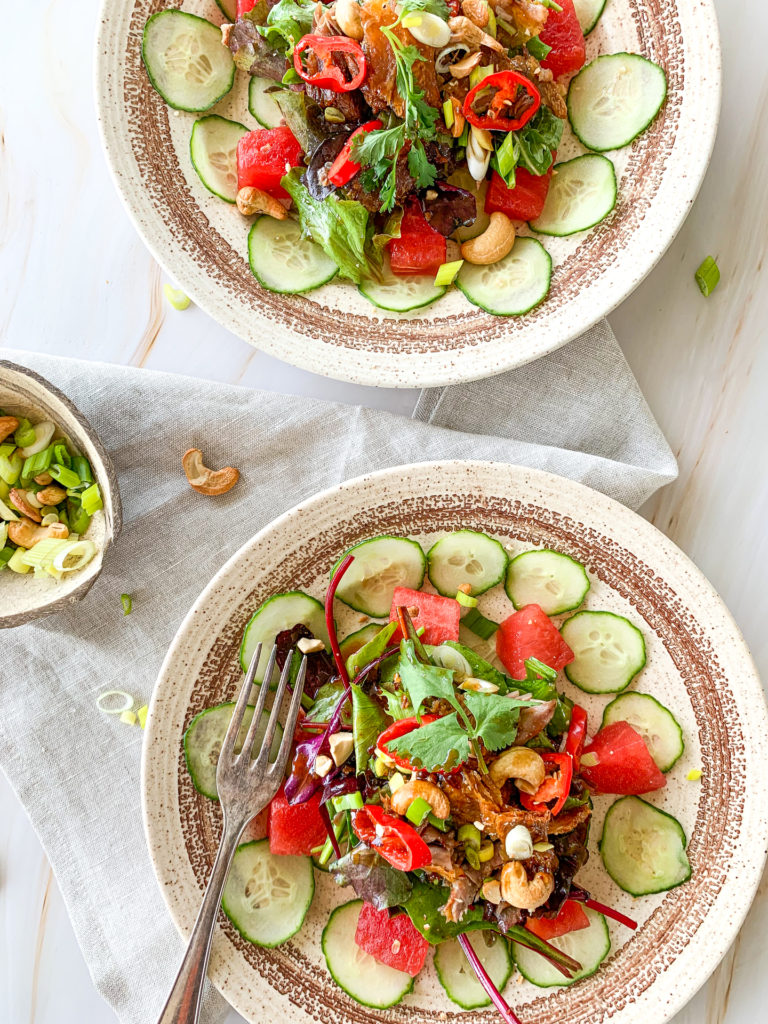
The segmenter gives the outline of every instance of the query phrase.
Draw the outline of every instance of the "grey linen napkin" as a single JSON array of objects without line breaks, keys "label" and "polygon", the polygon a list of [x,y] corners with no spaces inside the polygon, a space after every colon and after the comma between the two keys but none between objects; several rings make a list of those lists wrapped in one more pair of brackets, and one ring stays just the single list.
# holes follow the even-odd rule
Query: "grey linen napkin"
[{"label": "grey linen napkin", "polygon": [[[113,458],[119,477],[125,513],[124,530],[86,601],[64,612],[4,634],[0,729],[0,765],[26,809],[50,859],[95,985],[125,1024],[151,1024],[159,1014],[184,947],[170,921],[153,876],[141,826],[139,773],[142,733],[98,712],[95,701],[106,688],[121,688],[148,702],[164,653],[190,605],[227,558],[274,517],[320,489],[362,473],[399,464],[445,458],[489,459],[542,468],[578,479],[634,507],[676,476],[676,464],[607,325],[544,360],[490,381],[424,392],[412,420],[379,411],[255,391],[176,376],[8,351],[2,355],[36,370],[63,390],[88,417]],[[213,466],[231,464],[241,469],[241,483],[215,506],[190,490],[180,470],[180,455],[189,446],[200,446]],[[204,1017],[209,1021],[221,1019],[226,1005],[214,991],[208,993]],[[123,618],[120,593],[133,594],[133,614]]]}]

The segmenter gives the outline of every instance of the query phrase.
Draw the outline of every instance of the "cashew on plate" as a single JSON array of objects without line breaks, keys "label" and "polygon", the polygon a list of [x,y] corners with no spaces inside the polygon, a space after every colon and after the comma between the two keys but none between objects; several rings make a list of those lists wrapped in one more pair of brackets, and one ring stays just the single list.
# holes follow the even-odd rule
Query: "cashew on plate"
[{"label": "cashew on plate", "polygon": [[202,452],[197,448],[187,450],[182,459],[182,463],[186,476],[191,487],[200,493],[208,495],[218,495],[223,494],[232,489],[238,481],[240,475],[238,470],[232,467],[226,467],[217,471],[213,471],[204,465]]},{"label": "cashew on plate", "polygon": [[483,233],[463,243],[461,247],[461,255],[467,262],[478,265],[489,265],[497,262],[505,257],[513,248],[515,241],[515,228],[513,222],[503,213],[498,211],[491,214],[489,225]]}]

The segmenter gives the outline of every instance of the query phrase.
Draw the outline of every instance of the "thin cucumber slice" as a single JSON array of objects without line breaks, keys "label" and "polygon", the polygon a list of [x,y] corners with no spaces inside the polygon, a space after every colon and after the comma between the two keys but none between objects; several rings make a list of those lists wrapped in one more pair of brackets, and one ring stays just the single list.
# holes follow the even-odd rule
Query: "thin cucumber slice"
[{"label": "thin cucumber slice", "polygon": [[237,930],[247,941],[262,947],[273,948],[287,941],[302,927],[314,895],[314,876],[311,857],[275,855],[270,852],[268,838],[243,844],[236,851],[222,896],[222,909]]},{"label": "thin cucumber slice", "polygon": [[248,251],[251,271],[261,285],[271,291],[283,294],[291,294],[307,292],[327,283],[336,275],[338,268],[321,247],[302,235],[298,222],[292,219],[278,220],[268,216],[261,216],[253,223],[248,238]]},{"label": "thin cucumber slice", "polygon": [[456,281],[457,286],[471,303],[494,315],[521,315],[527,313],[545,299],[549,291],[552,267],[551,258],[539,241],[528,237],[518,237],[510,253],[498,262],[490,265],[475,265],[465,262],[460,271]]},{"label": "thin cucumber slice", "polygon": [[240,138],[249,131],[244,125],[216,115],[209,115],[196,121],[193,126],[190,141],[190,155],[192,163],[204,186],[216,196],[230,203],[235,203],[237,194],[237,145]]},{"label": "thin cucumber slice", "polygon": [[[196,790],[212,800],[219,800],[216,783],[216,771],[221,748],[235,708],[235,702],[228,702],[204,710],[194,717],[184,734],[183,746],[186,765]],[[246,733],[253,716],[253,707],[247,706],[235,749],[239,753],[242,749]],[[262,721],[257,731],[254,749],[259,750],[269,717],[266,711],[262,713]],[[275,736],[271,746],[270,756],[276,756],[282,737],[282,726],[278,723]]]},{"label": "thin cucumber slice", "polygon": [[265,128],[275,128],[282,124],[284,120],[282,112],[275,98],[276,84],[274,80],[257,76],[252,76],[249,83],[249,92],[248,105],[251,115]]},{"label": "thin cucumber slice", "polygon": [[518,968],[523,976],[530,982],[539,987],[566,986],[593,975],[610,951],[611,944],[608,927],[604,916],[589,908],[584,908],[590,922],[589,927],[547,940],[556,948],[577,960],[582,966],[569,981],[552,964],[535,951],[513,941],[513,955]]},{"label": "thin cucumber slice", "polygon": [[447,288],[434,286],[434,277],[430,275],[395,275],[391,269],[388,257],[385,253],[384,262],[379,279],[370,278],[363,281],[358,287],[359,292],[374,305],[385,310],[402,313],[427,306],[442,296]]},{"label": "thin cucumber slice", "polygon": [[324,608],[320,601],[300,591],[293,591],[274,596],[262,604],[249,621],[245,628],[240,653],[241,668],[246,671],[259,643],[263,645],[255,680],[256,684],[262,681],[271,649],[278,633],[302,623],[316,638],[323,640],[327,650],[331,648],[326,626]]},{"label": "thin cucumber slice", "polygon": [[565,668],[566,677],[581,690],[591,693],[616,693],[625,689],[645,665],[646,653],[643,635],[637,627],[624,617],[606,611],[582,611],[569,618],[561,628],[561,635],[576,656]]},{"label": "thin cucumber slice", "polygon": [[581,604],[590,588],[590,582],[583,565],[569,556],[550,550],[532,550],[516,556],[509,564],[505,585],[506,593],[517,610],[531,603],[538,604],[547,615],[556,615],[578,608]]},{"label": "thin cucumber slice", "polygon": [[613,880],[625,891],[634,896],[648,895],[669,890],[687,881],[691,876],[691,866],[685,851],[687,841],[683,828],[674,817],[636,796],[626,796],[616,801],[607,812],[599,847],[604,866]]},{"label": "thin cucumber slice", "polygon": [[583,34],[585,37],[591,33],[596,26],[605,8],[607,0],[574,0],[574,6]]},{"label": "thin cucumber slice", "polygon": [[660,66],[637,54],[621,52],[598,57],[580,71],[571,82],[567,102],[569,120],[574,133],[587,148],[600,152],[621,148],[628,145],[652,123],[666,99],[667,85],[665,72]]},{"label": "thin cucumber slice", "polygon": [[216,0],[217,5],[225,16],[233,23],[235,22],[237,15],[237,5],[236,0]]},{"label": "thin cucumber slice", "polygon": [[566,236],[587,230],[604,220],[615,207],[617,192],[617,185],[614,166],[608,158],[595,154],[586,154],[555,166],[551,184],[542,213],[536,220],[530,222],[530,228],[542,234],[556,236]]},{"label": "thin cucumber slice", "polygon": [[[451,940],[438,944],[434,956],[434,962],[438,978],[450,1000],[465,1009],[473,1009],[490,1005],[491,1001],[480,984],[458,941]],[[469,935],[469,940],[483,966],[499,992],[503,990],[512,972],[513,966],[508,943],[502,936],[496,934],[494,943],[489,945],[485,937],[493,934],[479,931]]]},{"label": "thin cucumber slice", "polygon": [[459,530],[440,539],[431,547],[427,555],[429,579],[442,596],[455,597],[459,586],[468,583],[471,587],[471,596],[481,595],[503,580],[509,560],[507,553],[500,542],[483,533],[469,530]]},{"label": "thin cucumber slice", "polygon": [[158,11],[149,17],[143,30],[142,57],[151,83],[168,105],[176,109],[193,112],[206,111],[231,90],[235,75],[235,65],[230,51],[221,44],[221,28],[198,16],[174,9]]},{"label": "thin cucumber slice", "polygon": [[378,634],[382,628],[380,624],[374,623],[370,623],[344,638],[339,644],[340,651],[342,658],[345,662],[353,654],[360,650]]},{"label": "thin cucumber slice", "polygon": [[682,728],[669,710],[651,695],[631,692],[620,695],[608,704],[604,711],[601,727],[620,721],[626,722],[641,734],[658,768],[665,773],[669,771],[684,753],[684,744]]},{"label": "thin cucumber slice", "polygon": [[374,618],[388,617],[395,588],[401,586],[416,590],[420,589],[424,579],[426,560],[419,544],[407,538],[384,535],[360,543],[351,548],[339,561],[351,554],[355,558],[338,587],[335,596],[350,608]]},{"label": "thin cucumber slice", "polygon": [[355,936],[359,915],[363,904],[361,900],[353,900],[335,909],[332,913],[322,935],[322,948],[330,974],[339,986],[350,996],[362,1005],[382,1009],[395,1005],[413,988],[413,979],[410,975],[380,963],[356,945]]}]

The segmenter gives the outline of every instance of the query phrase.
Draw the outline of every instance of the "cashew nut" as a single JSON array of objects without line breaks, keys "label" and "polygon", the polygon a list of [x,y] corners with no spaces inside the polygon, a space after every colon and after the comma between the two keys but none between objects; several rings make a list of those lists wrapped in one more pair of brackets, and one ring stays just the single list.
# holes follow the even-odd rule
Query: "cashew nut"
[{"label": "cashew nut", "polygon": [[507,255],[513,248],[515,241],[515,228],[513,222],[502,211],[491,212],[489,225],[483,233],[464,242],[461,247],[461,255],[468,262],[478,265],[488,265],[496,263]]},{"label": "cashew nut", "polygon": [[52,524],[46,527],[40,526],[26,518],[8,524],[8,536],[11,541],[21,547],[28,549],[45,539],[66,539],[69,535],[69,529],[65,524],[61,523]]},{"label": "cashew nut", "polygon": [[10,489],[9,497],[14,506],[25,515],[39,524],[42,519],[40,511],[27,501],[26,492],[16,488]]},{"label": "cashew nut", "polygon": [[418,798],[424,799],[430,806],[435,816],[441,819],[447,818],[450,813],[450,803],[447,796],[435,785],[425,780],[413,780],[400,787],[392,797],[391,805],[394,812],[404,816],[412,802]]},{"label": "cashew nut", "polygon": [[363,30],[361,21],[360,10],[357,0],[336,0],[335,11],[335,19],[343,34],[350,38],[357,40],[363,40]]},{"label": "cashew nut", "polygon": [[552,874],[548,872],[538,871],[530,881],[522,861],[509,860],[502,867],[500,877],[501,894],[504,901],[519,909],[533,911],[545,903],[554,890],[554,879]]},{"label": "cashew nut", "polygon": [[49,472],[45,472],[34,478],[35,483],[36,483],[43,487],[52,484],[53,479]]},{"label": "cashew nut", "polygon": [[489,7],[486,0],[462,0],[461,7],[463,13],[471,21],[480,28],[483,29],[488,25],[489,19]]},{"label": "cashew nut", "polygon": [[482,46],[498,52],[504,52],[504,48],[500,42],[477,26],[466,15],[449,18],[448,25],[451,31],[451,43],[461,42],[466,44],[474,51],[479,51]]},{"label": "cashew nut", "polygon": [[204,465],[202,452],[198,449],[190,449],[183,455],[182,462],[183,468],[191,487],[200,493],[208,495],[219,495],[225,493],[234,487],[239,478],[239,471],[232,467],[226,467],[217,471],[212,471]]},{"label": "cashew nut", "polygon": [[279,220],[285,220],[288,215],[286,208],[279,200],[254,187],[243,187],[237,192],[236,203],[239,212],[245,216],[249,216],[262,213]]},{"label": "cashew nut", "polygon": [[466,121],[463,111],[462,105],[456,97],[451,97],[450,102],[453,114],[453,122],[450,130],[453,138],[458,138],[462,135]]},{"label": "cashew nut", "polygon": [[469,76],[474,68],[477,66],[482,58],[482,53],[479,51],[468,55],[450,66],[449,69],[451,76],[457,79],[461,79]]},{"label": "cashew nut", "polygon": [[18,429],[19,425],[19,420],[12,416],[2,416],[0,419],[0,443],[1,443]]},{"label": "cashew nut", "polygon": [[490,766],[489,773],[496,786],[500,788],[509,779],[513,779],[520,790],[529,793],[535,793],[543,781],[546,773],[544,761],[538,753],[529,747],[512,747],[502,753]]},{"label": "cashew nut", "polygon": [[62,502],[66,496],[66,489],[56,486],[48,486],[37,492],[36,498],[41,504],[41,506],[55,506]]}]

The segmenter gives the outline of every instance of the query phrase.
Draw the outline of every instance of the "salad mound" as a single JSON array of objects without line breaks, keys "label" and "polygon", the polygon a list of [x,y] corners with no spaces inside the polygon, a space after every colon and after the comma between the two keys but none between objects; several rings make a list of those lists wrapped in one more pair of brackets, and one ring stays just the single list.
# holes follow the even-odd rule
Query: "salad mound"
[{"label": "salad mound", "polygon": [[[587,860],[593,796],[622,795],[609,811],[600,848],[606,869],[621,888],[634,895],[665,891],[690,877],[683,830],[675,819],[638,797],[667,786],[667,773],[683,752],[682,733],[671,712],[650,695],[625,691],[643,668],[645,646],[637,626],[613,612],[579,609],[591,586],[585,567],[562,552],[536,549],[510,558],[497,539],[465,529],[438,539],[426,556],[416,541],[386,535],[357,544],[333,568],[322,621],[319,601],[299,591],[274,596],[256,611],[245,630],[241,660],[247,665],[258,643],[276,642],[278,665],[307,658],[304,706],[287,780],[269,807],[267,840],[241,846],[224,900],[225,911],[242,936],[272,946],[295,934],[309,911],[314,890],[310,863],[357,897],[334,910],[323,933],[323,949],[331,975],[353,999],[382,1009],[409,993],[433,946],[436,972],[450,999],[466,1008],[495,1003],[506,1020],[517,1020],[501,994],[514,966],[535,986],[568,985],[595,972],[611,948],[606,917],[634,929],[635,921],[595,900],[576,878]],[[184,736],[187,764],[198,791],[216,798],[210,765],[232,705],[198,714]],[[616,694],[591,741],[587,710],[565,691],[560,671],[570,668],[572,684],[590,694]],[[370,621],[339,641],[333,615],[339,601],[355,608],[389,609],[388,623]],[[521,603],[500,623],[482,615],[477,597],[501,586]],[[275,878],[273,896],[267,896],[263,877]],[[569,613],[560,626],[552,617]],[[259,900],[245,898],[258,888]]]},{"label": "salad mound", "polygon": [[[302,294],[340,277],[350,280],[375,306],[404,313],[433,302],[455,283],[470,302],[498,315],[523,315],[541,302],[550,290],[551,260],[539,242],[516,240],[530,228],[540,235],[565,236],[592,228],[610,214],[616,204],[616,177],[612,161],[601,153],[628,145],[653,121],[667,96],[664,70],[638,54],[605,54],[586,66],[585,32],[593,29],[601,12],[591,0],[414,0],[238,0],[233,22],[223,24],[221,38],[212,23],[178,9],[156,12],[145,25],[142,54],[152,84],[171,106],[186,111],[207,111],[231,90],[237,69],[249,76],[249,111],[260,126],[254,130],[214,113],[194,122],[190,147],[191,160],[206,189],[253,219],[248,247],[251,270],[265,289]],[[568,120],[583,150],[575,159],[556,164]]]}]

